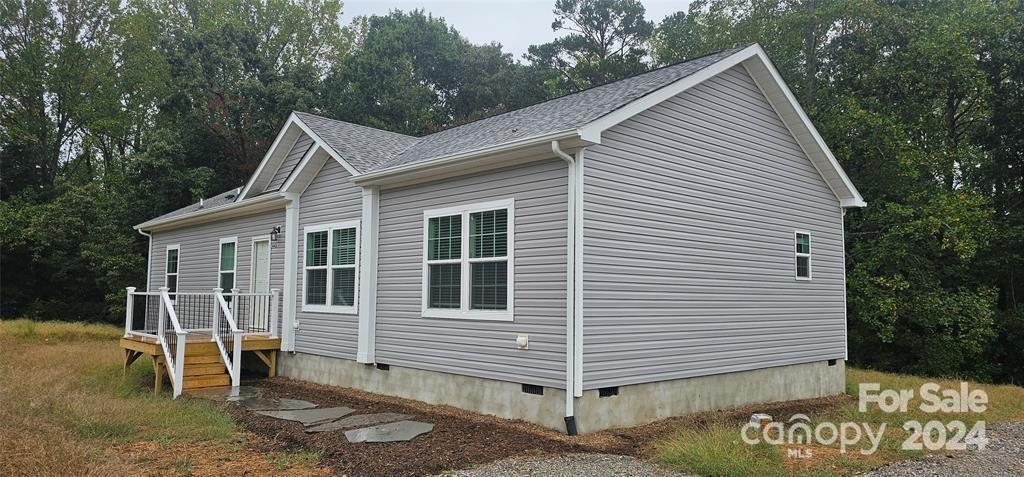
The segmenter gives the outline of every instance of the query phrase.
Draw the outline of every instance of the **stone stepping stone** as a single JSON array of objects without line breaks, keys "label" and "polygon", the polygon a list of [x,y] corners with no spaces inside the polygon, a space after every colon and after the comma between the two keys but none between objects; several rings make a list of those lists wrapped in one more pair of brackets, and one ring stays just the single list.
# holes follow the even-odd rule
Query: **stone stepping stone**
[{"label": "stone stepping stone", "polygon": [[369,442],[385,442],[408,441],[419,435],[432,431],[434,424],[430,423],[406,420],[370,427],[346,431],[345,435],[348,441],[352,443]]},{"label": "stone stepping stone", "polygon": [[335,421],[355,411],[354,409],[346,407],[334,407],[330,408],[323,408],[292,410],[266,411],[256,411],[257,414],[279,419],[297,421],[301,423],[305,426],[313,426],[327,422]]},{"label": "stone stepping stone", "polygon": [[347,428],[367,426],[403,420],[412,418],[414,416],[395,413],[379,413],[375,414],[363,414],[351,416],[342,419],[305,428],[307,433],[318,432],[325,432],[338,430]]},{"label": "stone stepping stone", "polygon": [[239,401],[237,403],[250,410],[257,411],[275,411],[294,410],[311,409],[316,407],[317,405],[311,402],[301,400],[285,398],[263,398],[258,397]]},{"label": "stone stepping stone", "polygon": [[262,393],[262,389],[252,386],[239,386],[238,388],[226,387],[206,389],[202,389],[188,392],[189,396],[205,399],[221,402],[232,402],[245,400],[259,397]]}]

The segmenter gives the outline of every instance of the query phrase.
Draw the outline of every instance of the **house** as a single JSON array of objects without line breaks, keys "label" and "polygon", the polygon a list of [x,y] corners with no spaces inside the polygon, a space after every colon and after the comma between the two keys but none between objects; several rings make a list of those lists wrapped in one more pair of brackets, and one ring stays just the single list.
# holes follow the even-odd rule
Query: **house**
[{"label": "house", "polygon": [[[193,385],[236,383],[241,353],[253,349],[280,376],[451,405],[576,433],[637,424],[683,413],[842,393],[847,355],[843,223],[844,209],[866,205],[759,45],[754,44],[713,54],[428,135],[412,137],[297,112],[291,115],[247,185],[135,226],[151,240],[147,291],[129,290],[126,340],[147,341],[179,391],[200,361],[228,376]],[[192,345],[206,347],[209,359],[181,359]]]}]

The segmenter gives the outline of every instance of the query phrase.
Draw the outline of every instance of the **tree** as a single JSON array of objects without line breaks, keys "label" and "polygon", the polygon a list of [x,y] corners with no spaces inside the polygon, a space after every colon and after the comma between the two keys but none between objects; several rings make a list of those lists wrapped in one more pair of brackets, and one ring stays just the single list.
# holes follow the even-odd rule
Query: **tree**
[{"label": "tree", "polygon": [[[352,54],[332,70],[325,92],[326,111],[330,116],[352,122],[414,135],[420,135],[487,114],[521,106],[539,94],[523,94],[524,67],[513,62],[510,54],[503,53],[499,44],[472,45],[442,19],[433,17],[419,10],[407,13],[397,10],[384,17],[376,16],[363,20]],[[539,83],[534,91],[542,92]]]},{"label": "tree", "polygon": [[536,66],[546,68],[554,72],[551,86],[554,94],[577,91],[643,72],[648,68],[645,59],[653,30],[653,23],[644,19],[645,9],[638,0],[556,0],[554,12],[555,20],[551,26],[553,31],[566,30],[568,34],[549,43],[531,46],[526,57]]}]

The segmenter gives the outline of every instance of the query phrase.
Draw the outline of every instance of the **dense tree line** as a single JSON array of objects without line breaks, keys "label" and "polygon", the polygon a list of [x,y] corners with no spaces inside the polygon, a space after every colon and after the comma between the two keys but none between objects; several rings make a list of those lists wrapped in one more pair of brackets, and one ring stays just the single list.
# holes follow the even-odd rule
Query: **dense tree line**
[{"label": "dense tree line", "polygon": [[655,24],[646,20],[639,0],[555,0],[551,43],[532,46],[523,58],[514,58],[498,44],[473,45],[442,19],[417,11],[348,19],[339,0],[215,0],[207,3],[184,0],[0,0],[0,261],[1,315],[73,320],[119,321],[124,286],[144,283],[146,242],[130,225],[241,184],[255,168],[289,111],[300,110],[409,134],[423,134],[714,51],[756,41],[763,45],[870,205],[846,215],[850,355],[855,364],[917,373],[1024,382],[1024,263],[1024,9],[1020,1],[701,0]]}]

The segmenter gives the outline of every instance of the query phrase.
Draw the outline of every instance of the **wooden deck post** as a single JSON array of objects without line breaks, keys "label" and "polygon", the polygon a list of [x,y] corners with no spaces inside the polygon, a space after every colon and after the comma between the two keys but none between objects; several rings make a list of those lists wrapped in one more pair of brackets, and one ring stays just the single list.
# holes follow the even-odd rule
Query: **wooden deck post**
[{"label": "wooden deck post", "polygon": [[136,290],[136,287],[126,287],[127,292],[126,305],[126,310],[125,337],[129,337],[132,330],[134,306],[134,294]]},{"label": "wooden deck post", "polygon": [[152,358],[155,377],[154,386],[154,395],[159,395],[162,387],[164,370],[163,369],[163,358],[153,355]]}]

